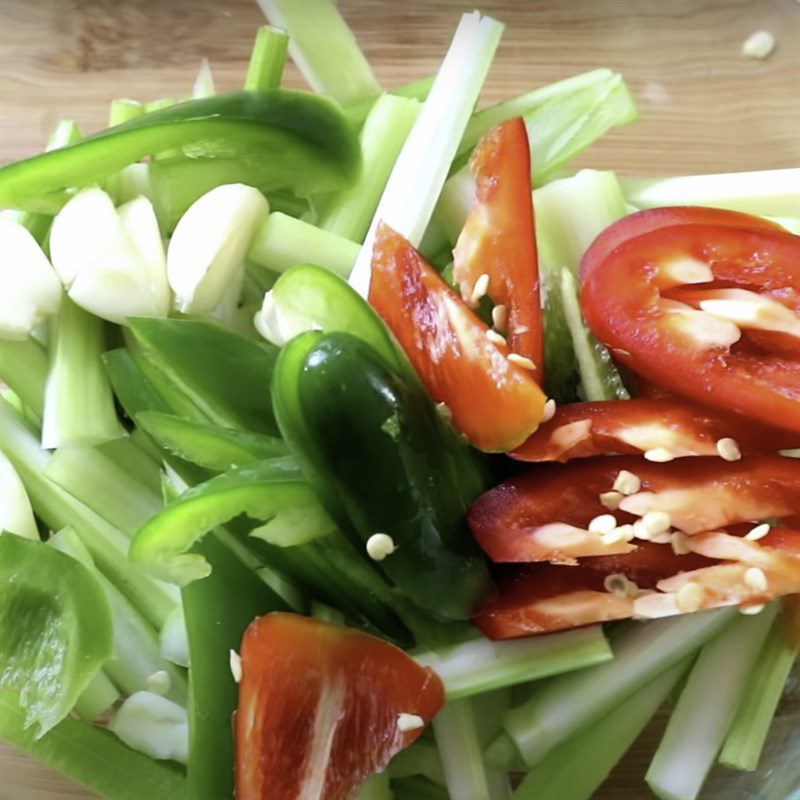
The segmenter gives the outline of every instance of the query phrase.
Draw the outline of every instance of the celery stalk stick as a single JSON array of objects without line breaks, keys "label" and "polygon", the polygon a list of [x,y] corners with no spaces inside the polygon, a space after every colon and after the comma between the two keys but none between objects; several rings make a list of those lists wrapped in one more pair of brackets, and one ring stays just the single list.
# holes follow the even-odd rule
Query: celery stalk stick
[{"label": "celery stalk stick", "polygon": [[104,323],[76,305],[68,298],[64,296],[58,318],[52,322],[53,341],[50,346],[50,363],[45,392],[42,432],[42,445],[49,449],[71,444],[96,444],[121,437],[124,432],[117,418],[111,389],[101,361],[101,355],[105,348]]},{"label": "celery stalk stick", "polygon": [[413,654],[419,664],[433,668],[443,681],[448,699],[456,699],[601,663],[613,657],[600,625],[545,636],[495,642],[482,638],[438,650]]},{"label": "celery stalk stick", "polygon": [[350,274],[359,252],[359,247],[355,242],[279,212],[272,212],[257,231],[251,243],[247,258],[252,270],[259,276],[268,277],[265,271],[276,273],[284,272],[294,266],[309,263],[324,267],[344,277]]},{"label": "celery stalk stick", "polygon": [[360,177],[353,185],[330,200],[318,222],[319,228],[359,243],[363,241],[396,160],[419,113],[420,106],[417,101],[385,94],[378,99],[369,114],[360,135],[363,163]]},{"label": "celery stalk stick", "polygon": [[781,169],[747,172],[684,176],[664,178],[629,179],[621,182],[628,202],[640,208],[649,208],[678,205],[696,205],[721,208],[762,216],[779,216],[800,217],[800,168]]},{"label": "celery stalk stick", "polygon": [[250,91],[263,91],[279,87],[281,83],[289,42],[289,37],[286,31],[268,25],[260,27],[257,33],[250,60],[244,85],[244,89]]},{"label": "celery stalk stick", "polygon": [[109,108],[108,127],[116,126],[137,118],[144,113],[144,106],[139,102],[131,99],[121,98],[112,101]]},{"label": "celery stalk stick", "polygon": [[392,780],[418,775],[422,775],[440,786],[445,786],[444,774],[440,756],[435,743],[424,738],[420,738],[395,756],[390,763],[387,769]]},{"label": "celery stalk stick", "polygon": [[[435,78],[431,76],[387,90],[391,95],[422,101],[426,99]],[[343,112],[354,129],[359,130],[363,125],[371,109],[376,101],[376,98],[368,98],[353,104],[349,104],[343,108]]]},{"label": "celery stalk stick", "polygon": [[490,798],[486,772],[476,726],[476,721],[471,699],[466,698],[448,702],[433,719],[433,728],[443,766],[446,784],[451,800],[475,800],[479,798]]},{"label": "celery stalk stick", "polygon": [[107,675],[105,671],[101,670],[97,673],[78,699],[74,708],[75,713],[83,720],[91,722],[112,706],[121,696],[115,685]]},{"label": "celery stalk stick", "polygon": [[38,423],[41,423],[44,409],[44,389],[47,377],[48,363],[46,349],[36,340],[30,338],[22,341],[0,339],[0,378],[19,398]]},{"label": "celery stalk stick", "polygon": [[197,99],[214,96],[216,93],[213,76],[210,64],[207,58],[202,58],[195,81],[192,88],[191,99]]},{"label": "celery stalk stick", "polygon": [[129,436],[99,445],[96,449],[117,467],[123,468],[131,479],[158,493],[161,491],[161,473],[162,467],[159,456],[145,442],[145,436],[141,431],[134,429]]},{"label": "celery stalk stick", "polygon": [[758,655],[755,665],[745,685],[738,710],[725,740],[719,761],[726,766],[738,770],[752,771],[756,769],[775,711],[797,655],[797,649],[794,640],[792,612],[787,609],[778,614],[770,629],[767,639]]},{"label": "celery stalk stick", "polygon": [[746,683],[777,612],[777,604],[773,602],[757,615],[741,616],[715,639],[704,646],[690,674],[645,778],[652,791],[663,800],[695,800],[716,757],[735,714]]},{"label": "celery stalk stick", "polygon": [[289,38],[289,53],[313,90],[331,98],[342,106],[379,95],[380,89],[369,64],[359,48],[354,36],[332,0],[305,0],[299,3],[294,0],[257,0],[260,7],[272,24],[287,31]]},{"label": "celery stalk stick", "polygon": [[561,800],[588,800],[631,746],[690,665],[692,659],[685,659],[664,672],[651,683],[636,692],[598,721],[565,741],[529,771],[512,796],[513,800],[537,800],[541,798],[557,798]]},{"label": "celery stalk stick", "polygon": [[[508,712],[504,719],[505,731],[529,766],[533,766],[560,744],[582,729],[590,725],[632,694],[721,632],[738,613],[735,609],[722,609],[709,612],[700,612],[676,618],[656,620],[634,624],[618,635],[613,642],[615,660],[554,678],[542,685],[530,699]],[[508,750],[502,734],[490,746],[489,750]]]},{"label": "celery stalk stick", "polygon": [[415,246],[419,245],[432,215],[457,149],[478,97],[503,31],[503,24],[474,12],[463,15],[449,49],[428,96],[397,160],[390,176],[350,278],[351,285],[364,297],[368,296],[372,250],[378,223],[383,222],[395,229]]}]

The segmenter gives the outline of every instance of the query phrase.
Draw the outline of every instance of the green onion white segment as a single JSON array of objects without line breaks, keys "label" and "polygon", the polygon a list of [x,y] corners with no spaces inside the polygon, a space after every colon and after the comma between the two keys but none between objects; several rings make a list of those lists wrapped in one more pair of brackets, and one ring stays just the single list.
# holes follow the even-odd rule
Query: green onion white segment
[{"label": "green onion white segment", "polygon": [[350,277],[350,284],[365,298],[369,293],[371,257],[377,225],[382,221],[400,233],[414,246],[418,246],[428,224],[478,97],[503,31],[503,24],[474,12],[463,15],[449,49],[428,96],[393,169]]}]

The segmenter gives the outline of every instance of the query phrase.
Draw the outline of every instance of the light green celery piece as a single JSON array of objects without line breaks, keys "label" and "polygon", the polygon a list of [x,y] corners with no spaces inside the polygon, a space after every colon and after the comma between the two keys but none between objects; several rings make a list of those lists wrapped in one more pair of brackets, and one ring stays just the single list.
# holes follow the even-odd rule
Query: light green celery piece
[{"label": "light green celery piece", "polygon": [[96,673],[89,684],[77,700],[73,709],[80,719],[90,722],[94,720],[116,703],[121,697],[120,693],[109,677],[102,670]]},{"label": "light green celery piece", "polygon": [[563,268],[560,275],[561,303],[577,361],[583,400],[592,401],[629,399],[629,395],[607,349],[593,335],[584,321],[579,302],[576,278],[571,270]]},{"label": "light green celery piece", "polygon": [[[387,90],[391,94],[397,96],[421,101],[425,101],[436,76],[432,76]],[[369,98],[343,108],[343,112],[354,129],[359,131],[377,98]]]},{"label": "light green celery piece", "polygon": [[96,444],[118,438],[125,434],[117,418],[112,392],[101,359],[105,346],[104,323],[73,303],[68,297],[63,297],[58,317],[50,322],[52,339],[49,368],[45,391],[42,430],[42,445],[49,449],[72,444]]},{"label": "light green celery piece", "polygon": [[448,701],[434,718],[432,723],[435,737],[442,763],[447,789],[451,800],[473,800],[491,797],[473,705],[472,699],[465,698],[458,700]]},{"label": "light green celery piece", "polygon": [[0,530],[20,536],[27,539],[38,541],[40,537],[30,502],[23,483],[14,466],[4,454],[0,451]]},{"label": "light green celery piece", "polygon": [[162,468],[160,460],[160,456],[148,442],[142,431],[134,430],[126,437],[97,446],[98,451],[109,459],[118,467],[123,467],[129,477],[153,491],[160,493]]},{"label": "light green celery piece", "polygon": [[11,461],[24,483],[36,515],[52,530],[59,530],[71,525],[78,532],[100,570],[156,628],[160,628],[169,614],[178,605],[175,589],[156,581],[127,559],[128,538],[88,507],[73,497],[47,478],[44,474],[51,455],[41,448],[38,439],[4,398],[0,398],[0,449]]},{"label": "light green celery piece", "polygon": [[714,763],[733,719],[752,669],[777,613],[777,603],[773,602],[757,615],[741,616],[715,639],[704,646],[693,667],[645,778],[652,791],[663,800],[696,800],[707,775]]},{"label": "light green celery piece", "polygon": [[441,786],[445,786],[445,779],[441,759],[437,748],[434,742],[424,738],[420,738],[411,745],[394,756],[387,769],[390,776],[393,780],[417,775],[421,775]]},{"label": "light green celery piece", "polygon": [[476,145],[481,136],[495,126],[509,119],[528,114],[545,103],[555,98],[562,98],[586,87],[602,85],[615,80],[619,77],[609,69],[601,68],[573,76],[541,87],[490,106],[474,113],[466,129],[458,150],[459,155],[466,153]]},{"label": "light green celery piece", "polygon": [[295,266],[308,263],[323,267],[345,278],[349,275],[358,256],[360,246],[352,241],[280,212],[272,212],[259,228],[251,244],[247,259],[257,274],[260,268],[280,274]]},{"label": "light green celery piece", "polygon": [[259,28],[253,47],[244,86],[245,91],[262,91],[280,86],[289,43],[289,37],[286,31],[267,25]]},{"label": "light green celery piece", "polygon": [[476,11],[462,16],[454,37],[421,111],[398,157],[381,198],[350,278],[351,285],[364,297],[368,296],[371,268],[372,251],[378,225],[382,221],[405,237],[413,246],[418,246],[429,223],[459,144],[476,103],[503,31],[503,24]]},{"label": "light green celery piece", "polygon": [[[534,192],[535,225],[539,267],[544,301],[544,334],[547,394],[559,403],[576,400],[576,389],[582,376],[596,389],[600,389],[598,375],[608,378],[610,363],[601,347],[591,336],[587,345],[584,321],[574,313],[575,303],[571,295],[565,299],[561,270],[567,267],[576,277],[581,259],[591,243],[605,228],[626,215],[627,211],[621,188],[614,172],[585,169],[571,177],[554,181]],[[573,339],[574,335],[581,344],[584,370],[579,375],[579,364]],[[568,307],[572,309],[569,326],[566,312]]]},{"label": "light green celery piece", "polygon": [[285,576],[267,566],[252,567],[260,579],[281,598],[292,611],[299,614],[305,614],[308,609],[308,601],[302,590]]},{"label": "light green celery piece", "polygon": [[612,659],[613,655],[600,625],[545,636],[505,641],[492,641],[483,637],[443,649],[412,654],[419,664],[433,668],[442,679],[448,699],[457,699],[598,664]]},{"label": "light green celery piece", "polygon": [[152,202],[156,199],[150,176],[149,163],[135,163],[127,166],[114,175],[117,205],[123,205],[141,196],[145,197]]},{"label": "light green celery piece", "polygon": [[43,542],[28,540],[9,532],[0,532],[0,689],[2,694],[10,690],[18,693],[25,715],[24,727],[33,728],[38,739],[67,716],[94,676],[112,653],[112,623],[110,610],[102,589],[84,565],[50,548]]},{"label": "light green celery piece", "polygon": [[[627,124],[636,118],[637,111],[627,86],[618,74],[612,73],[607,79],[586,85],[569,93],[554,97],[525,115],[524,119],[531,149],[531,186],[539,187],[556,177],[569,161],[616,126]],[[446,223],[446,231],[454,244],[474,203],[474,182],[466,166],[450,177],[444,187],[437,209],[437,216]]]},{"label": "light green celery piece", "polygon": [[108,126],[111,127],[122,124],[137,118],[145,113],[144,107],[140,102],[130,99],[116,99],[111,102],[109,111]]},{"label": "light green celery piece", "polygon": [[760,216],[770,216],[797,218],[800,214],[800,167],[760,171],[623,180],[622,184],[627,200],[640,209],[680,205],[695,205],[733,210]]},{"label": "light green celery piece", "polygon": [[212,71],[208,59],[204,58],[201,61],[191,94],[191,98],[196,99],[210,97],[216,94]]},{"label": "light green celery piece", "polygon": [[165,672],[169,677],[169,686],[164,694],[173,701],[185,705],[188,693],[187,681],[184,673],[163,657],[161,653],[158,633],[97,568],[87,547],[74,529],[67,526],[47,541],[49,545],[83,564],[87,567],[104,592],[111,612],[113,635],[113,653],[103,666],[104,672],[121,691],[128,696],[146,688],[147,679],[159,672]]},{"label": "light green celery piece", "polygon": [[135,416],[136,423],[164,449],[182,459],[214,471],[225,471],[236,466],[241,466],[265,459],[288,454],[288,448],[281,439],[251,432],[234,430],[187,420],[177,416],[154,411],[144,411]]},{"label": "light green celery piece", "polygon": [[187,797],[185,776],[181,771],[166,763],[156,761],[129,748],[110,732],[99,727],[67,717],[39,740],[24,724],[25,717],[13,692],[3,691],[0,695],[0,737],[36,760],[81,783],[108,800],[182,800]]},{"label": "light green celery piece", "polygon": [[332,0],[305,0],[299,3],[294,0],[258,0],[259,6],[272,24],[287,31],[289,38],[289,53],[305,79],[314,91],[329,97],[344,106],[378,95],[381,90],[369,64],[359,47],[353,34]]},{"label": "light green celery piece", "polygon": [[[614,660],[554,678],[542,684],[530,699],[508,712],[504,719],[504,728],[526,763],[533,766],[571,736],[600,719],[614,707],[724,630],[738,612],[734,609],[721,609],[631,625],[616,637],[613,644]],[[502,734],[489,747],[508,751]]]},{"label": "light green celery piece", "polygon": [[147,114],[173,106],[178,102],[176,99],[170,98],[162,98],[146,103],[144,109]]},{"label": "light green celery piece", "polygon": [[719,759],[720,763],[734,769],[752,771],[756,769],[774,715],[797,654],[796,637],[792,627],[795,622],[795,616],[791,609],[784,608],[773,622],[766,640],[757,657],[755,665],[745,684],[739,706],[724,743]]},{"label": "light green celery piece", "polygon": [[358,243],[362,242],[368,230],[377,206],[398,156],[417,117],[421,107],[418,101],[385,93],[374,104],[360,134],[360,140],[363,163],[360,175],[356,182],[329,200],[317,224],[320,228]]},{"label": "light green celery piece", "polygon": [[[510,708],[512,704],[512,690],[510,686],[501,689],[476,695],[472,699],[473,709],[476,721],[478,738],[482,748],[486,747],[502,729],[502,721],[505,714]],[[498,768],[486,762],[485,767],[490,800],[503,800],[511,795],[511,787],[509,771],[502,767]]]},{"label": "light green celery piece", "polygon": [[671,667],[647,685],[640,689],[595,723],[566,740],[529,771],[512,795],[513,800],[538,800],[542,798],[557,798],[561,800],[589,800],[628,750],[689,667],[692,659],[686,659]]},{"label": "light green celery piece", "polygon": [[390,778],[388,772],[384,772],[372,775],[363,782],[354,796],[352,800],[393,800],[394,796],[390,784]]},{"label": "light green celery piece", "polygon": [[800,216],[767,216],[765,218],[779,225],[795,235],[800,235]]},{"label": "light green celery piece", "polygon": [[345,625],[345,615],[336,609],[319,601],[312,600],[310,606],[310,616],[317,619],[342,625]]},{"label": "light green celery piece", "polygon": [[129,536],[133,535],[146,521],[163,507],[160,495],[130,476],[128,471],[93,447],[78,445],[58,448],[52,455],[45,470],[45,476],[97,513],[113,526]]}]

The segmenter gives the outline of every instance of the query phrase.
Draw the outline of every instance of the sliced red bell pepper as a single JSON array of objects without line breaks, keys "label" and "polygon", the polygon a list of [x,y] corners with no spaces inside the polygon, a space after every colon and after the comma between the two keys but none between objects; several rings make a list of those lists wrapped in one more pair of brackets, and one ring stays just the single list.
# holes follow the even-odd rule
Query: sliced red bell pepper
[{"label": "sliced red bell pepper", "polygon": [[509,455],[524,462],[561,461],[607,454],[639,454],[663,448],[675,457],[719,454],[717,442],[731,437],[735,442],[733,457],[737,451],[746,454],[768,453],[800,446],[800,435],[772,429],[735,416],[708,409],[686,400],[675,397],[668,399],[638,399],[578,403],[559,406],[553,418],[542,425],[525,443]]},{"label": "sliced red bell pepper", "polygon": [[[442,684],[435,672],[421,667],[404,652],[386,642],[344,626],[287,613],[271,613],[254,621],[245,632],[240,652],[242,673],[239,689],[239,704],[235,719],[237,800],[344,800],[370,775],[382,770],[394,754],[414,741],[445,701]],[[410,720],[404,714],[420,718]]]},{"label": "sliced red bell pepper", "polygon": [[452,414],[453,425],[475,446],[486,452],[505,452],[521,444],[539,425],[546,399],[529,370],[509,359],[509,348],[487,338],[488,327],[479,319],[403,237],[384,224],[379,224],[373,251],[369,299],[396,337],[434,400],[447,406]]},{"label": "sliced red bell pepper", "polygon": [[[499,594],[476,613],[472,622],[490,639],[508,639],[561,630],[635,616],[662,616],[683,613],[677,593],[686,583],[694,582],[703,588],[697,609],[737,604],[756,605],[781,595],[800,592],[800,533],[782,522],[757,542],[743,538],[753,525],[731,526],[727,535],[714,532],[687,537],[688,546],[719,557],[702,555],[692,549],[684,555],[677,555],[670,544],[640,543],[635,551],[621,556],[583,558],[577,566],[533,564],[513,569],[498,581]],[[751,577],[748,584],[747,570],[755,566],[764,573],[766,589]]]},{"label": "sliced red bell pepper", "polygon": [[[674,528],[689,534],[712,530],[741,522],[779,517],[800,513],[800,470],[795,459],[778,456],[749,456],[730,463],[720,458],[696,457],[680,463],[655,463],[633,457],[603,457],[581,460],[565,465],[540,465],[491,489],[475,501],[468,512],[468,524],[481,547],[494,562],[534,562],[573,563],[580,557],[631,553],[639,539],[609,542],[603,534],[588,531],[590,521],[598,515],[612,513],[620,526],[632,523],[649,511],[666,511]],[[611,511],[601,503],[600,495],[610,492],[623,469],[638,478],[642,486],[634,493],[620,499],[618,509]]]},{"label": "sliced red bell pepper", "polygon": [[500,333],[506,335],[511,351],[530,359],[537,367],[536,382],[543,383],[543,346],[539,280],[530,176],[530,149],[525,125],[521,118],[514,118],[495,127],[480,140],[471,157],[469,166],[476,183],[477,205],[469,214],[453,252],[453,275],[466,302],[476,306],[475,288],[482,275],[488,276],[486,293],[495,305],[503,307],[498,316]]},{"label": "sliced red bell pepper", "polygon": [[698,402],[794,432],[800,432],[800,269],[800,236],[764,227],[736,227],[740,215],[734,215],[727,224],[708,224],[709,209],[681,210],[685,222],[642,232],[635,216],[619,221],[593,244],[583,259],[581,305],[588,324],[616,359],[645,379]]}]

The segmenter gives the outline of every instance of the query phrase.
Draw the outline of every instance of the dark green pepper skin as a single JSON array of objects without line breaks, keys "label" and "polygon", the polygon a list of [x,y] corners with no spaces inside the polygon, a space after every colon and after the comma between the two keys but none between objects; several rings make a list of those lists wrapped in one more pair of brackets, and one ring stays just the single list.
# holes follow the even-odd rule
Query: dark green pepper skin
[{"label": "dark green pepper skin", "polygon": [[320,498],[338,522],[365,543],[374,533],[387,533],[398,549],[378,564],[382,570],[409,599],[440,619],[466,619],[490,586],[487,569],[463,521],[466,507],[480,489],[477,481],[463,478],[479,474],[465,445],[456,439],[421,387],[405,378],[362,340],[340,332],[325,335],[311,332],[297,337],[280,354],[273,380],[273,406],[281,432]]}]

